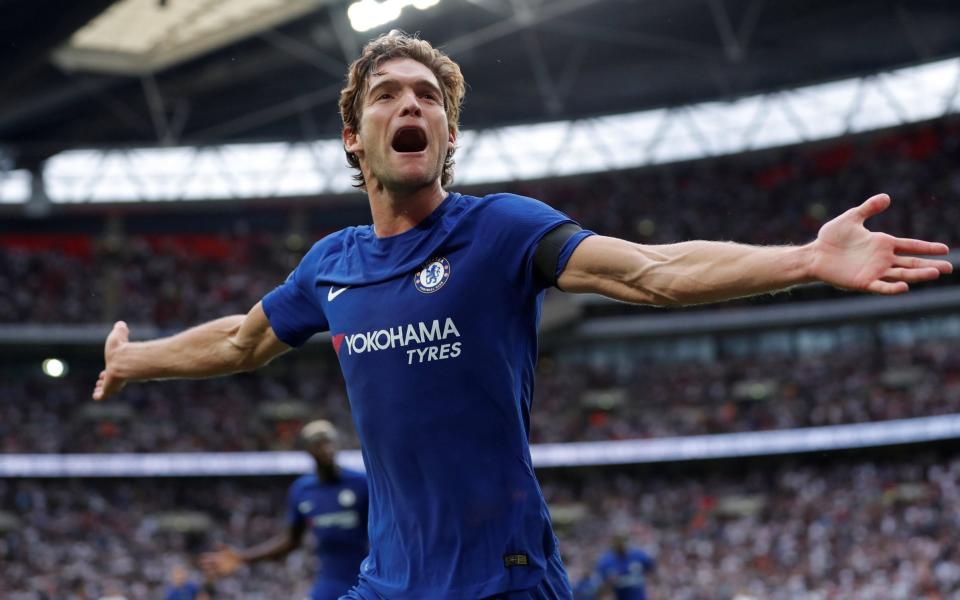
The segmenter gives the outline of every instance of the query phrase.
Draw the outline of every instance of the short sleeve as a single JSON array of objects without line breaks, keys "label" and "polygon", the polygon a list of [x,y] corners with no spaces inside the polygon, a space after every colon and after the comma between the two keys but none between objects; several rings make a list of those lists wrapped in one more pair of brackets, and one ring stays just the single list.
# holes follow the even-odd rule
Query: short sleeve
[{"label": "short sleeve", "polygon": [[561,250],[557,262],[555,274],[555,280],[559,278],[562,273],[565,269],[574,251],[584,239],[596,234],[589,230],[580,230],[568,239]]},{"label": "short sleeve", "polygon": [[292,347],[302,346],[310,337],[316,333],[328,330],[329,325],[319,301],[307,291],[302,283],[309,271],[308,255],[290,275],[285,282],[267,294],[262,301],[264,311],[274,332],[280,340]]},{"label": "short sleeve", "polygon": [[533,259],[538,243],[548,232],[565,223],[576,223],[570,217],[540,201],[531,198],[510,194],[498,194],[486,197],[487,207],[487,217],[479,237],[494,245],[500,263],[510,270],[517,279],[517,283],[531,287],[536,291],[540,291],[547,286],[542,277],[535,277]]}]

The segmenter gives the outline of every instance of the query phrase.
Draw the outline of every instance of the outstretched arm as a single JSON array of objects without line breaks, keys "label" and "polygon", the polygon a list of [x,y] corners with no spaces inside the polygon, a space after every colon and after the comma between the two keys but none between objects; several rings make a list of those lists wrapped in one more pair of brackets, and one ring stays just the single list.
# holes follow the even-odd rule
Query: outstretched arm
[{"label": "outstretched arm", "polygon": [[880,193],[823,225],[814,243],[795,247],[761,247],[722,242],[693,241],[667,245],[641,245],[614,238],[595,236],[584,239],[574,252],[558,281],[558,288],[573,292],[592,292],[628,302],[669,306],[712,302],[780,290],[802,283],[821,281],[839,288],[884,294],[895,294],[907,291],[910,283],[933,280],[953,270],[948,261],[904,255],[945,255],[950,249],[943,244],[894,237],[884,233],[868,231],[863,224],[865,220],[885,210],[891,202],[887,195]]},{"label": "outstretched arm", "polygon": [[244,550],[222,545],[214,552],[203,554],[200,558],[200,565],[206,575],[212,579],[220,578],[229,575],[235,571],[242,565],[265,560],[271,560],[284,557],[300,545],[304,529],[302,526],[291,526],[286,532],[256,546]]},{"label": "outstretched arm", "polygon": [[291,348],[276,337],[259,302],[245,315],[234,315],[218,319],[192,328],[173,336],[145,342],[130,342],[128,326],[122,321],[115,324],[105,343],[105,369],[101,372],[92,395],[94,400],[102,400],[120,391],[127,382],[171,378],[201,378],[218,376],[255,369],[263,365]]}]

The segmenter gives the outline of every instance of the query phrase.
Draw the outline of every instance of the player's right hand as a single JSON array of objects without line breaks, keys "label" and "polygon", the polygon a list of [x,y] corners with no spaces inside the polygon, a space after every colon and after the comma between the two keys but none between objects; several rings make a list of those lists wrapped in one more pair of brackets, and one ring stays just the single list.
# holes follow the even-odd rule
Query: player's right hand
[{"label": "player's right hand", "polygon": [[105,369],[100,373],[92,395],[93,400],[101,401],[122,390],[127,382],[116,375],[115,371],[110,368],[115,365],[115,361],[119,352],[129,341],[129,330],[125,322],[118,320],[105,341],[104,351]]},{"label": "player's right hand", "polygon": [[216,551],[202,554],[199,561],[201,568],[206,576],[211,580],[220,578],[229,575],[238,569],[244,562],[238,553],[234,548],[219,543]]}]

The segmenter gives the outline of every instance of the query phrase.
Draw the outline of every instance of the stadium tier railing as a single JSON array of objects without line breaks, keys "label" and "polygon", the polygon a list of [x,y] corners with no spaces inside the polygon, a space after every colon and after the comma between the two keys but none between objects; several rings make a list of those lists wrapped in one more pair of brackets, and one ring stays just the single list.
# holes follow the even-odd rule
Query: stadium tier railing
[{"label": "stadium tier railing", "polygon": [[[960,414],[857,424],[741,433],[594,442],[538,444],[531,449],[534,466],[540,468],[575,467],[672,462],[833,451],[960,439]],[[293,475],[308,472],[313,466],[312,459],[304,452],[277,452],[104,454],[0,454],[0,477],[62,478],[67,477],[161,477]],[[340,452],[338,460],[346,468],[363,469],[362,455],[357,449]]]}]

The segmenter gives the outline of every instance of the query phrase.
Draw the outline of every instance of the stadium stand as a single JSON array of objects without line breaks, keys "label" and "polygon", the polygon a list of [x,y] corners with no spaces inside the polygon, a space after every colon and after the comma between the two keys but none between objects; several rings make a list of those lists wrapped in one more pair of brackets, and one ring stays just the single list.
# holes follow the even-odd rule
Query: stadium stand
[{"label": "stadium stand", "polygon": [[[598,232],[646,243],[661,243],[691,239],[721,239],[760,244],[804,243],[812,239],[824,221],[856,201],[884,189],[895,199],[890,211],[876,219],[876,225],[896,235],[956,243],[960,224],[960,209],[949,200],[960,193],[960,177],[954,167],[960,160],[960,119],[950,119],[815,145],[640,170],[507,185],[514,191],[546,200]],[[331,230],[330,205],[307,209],[308,231],[290,231],[285,205],[272,210],[258,209],[241,218],[224,211],[161,213],[157,219],[144,218],[139,210],[118,218],[116,210],[84,225],[90,232],[69,234],[70,220],[50,223],[68,231],[46,230],[30,235],[4,235],[0,241],[0,283],[19,282],[11,295],[0,298],[0,322],[56,323],[107,322],[117,318],[174,329],[231,312],[243,312],[286,277],[309,243]],[[348,200],[348,213],[366,221],[370,217]],[[23,225],[12,219],[5,226],[10,234]],[[481,195],[494,188],[469,189]]]},{"label": "stadium stand", "polygon": [[[944,326],[933,338],[911,343],[838,343],[834,349],[770,353],[761,346],[750,355],[689,360],[682,355],[655,360],[617,356],[601,345],[602,355],[611,355],[607,364],[585,356],[559,354],[541,358],[532,416],[532,442],[591,441],[724,433],[871,422],[960,412],[960,350],[956,346],[957,333]],[[345,434],[346,448],[357,448],[341,376],[331,354],[311,351],[281,359],[265,373],[240,375],[222,380],[149,383],[131,387],[120,400],[94,405],[89,400],[89,388],[99,366],[76,362],[67,377],[54,381],[40,373],[39,360],[10,366],[0,380],[8,398],[0,407],[0,445],[4,452],[167,452],[291,450],[295,431],[315,414],[333,420]],[[959,317],[944,317],[957,328]],[[920,329],[927,321],[920,319],[911,323]]]},{"label": "stadium stand", "polygon": [[[954,445],[938,449],[910,450],[898,458],[887,455],[801,458],[666,467],[543,471],[541,477],[571,574],[588,573],[613,534],[623,532],[657,556],[658,568],[648,582],[651,597],[678,600],[746,598],[775,600],[848,598],[852,600],[950,598],[960,593],[960,558],[954,541],[960,533],[955,515],[960,511],[960,462]],[[195,480],[190,478],[134,480],[7,480],[0,482],[0,499],[8,512],[1,513],[0,557],[5,566],[0,595],[11,600],[72,597],[97,598],[109,584],[119,588],[131,598],[157,597],[171,564],[189,563],[219,540],[242,544],[261,539],[276,527],[288,478]],[[302,593],[310,579],[310,550],[293,554],[285,563],[256,565],[236,577],[216,583],[217,597],[270,600]]]}]

